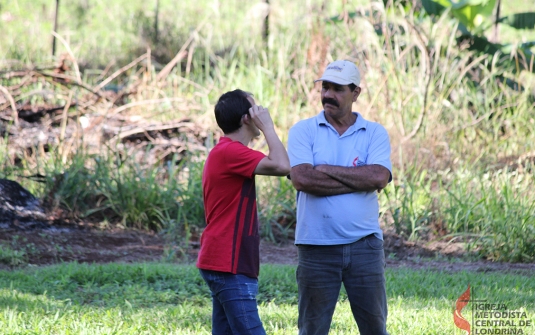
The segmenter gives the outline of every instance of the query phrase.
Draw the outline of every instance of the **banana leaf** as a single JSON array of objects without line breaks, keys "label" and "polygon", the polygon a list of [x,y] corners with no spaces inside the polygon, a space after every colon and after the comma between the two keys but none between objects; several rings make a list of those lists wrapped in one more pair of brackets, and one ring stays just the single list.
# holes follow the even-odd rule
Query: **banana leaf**
[{"label": "banana leaf", "polygon": [[518,54],[523,54],[522,58],[527,60],[527,65],[522,62],[517,62],[511,57],[503,57],[500,61],[500,65],[506,68],[513,73],[523,70],[530,71],[535,73],[535,69],[530,67],[531,60],[535,60],[535,55],[529,48],[535,44],[535,41],[524,43],[516,47],[510,44],[493,43],[487,40],[485,37],[477,36],[470,34],[464,34],[457,38],[457,43],[459,44],[468,43],[468,50],[476,52],[480,54],[484,53],[492,56],[498,53],[505,55],[511,55],[514,50]]},{"label": "banana leaf", "polygon": [[527,12],[523,13],[519,13],[500,18],[499,22],[508,25],[517,29],[535,29],[535,12]]},{"label": "banana leaf", "polygon": [[426,0],[422,0],[422,5],[425,10],[429,15],[438,16],[442,14],[446,9],[446,8],[450,6],[446,5],[448,1],[442,1]]}]

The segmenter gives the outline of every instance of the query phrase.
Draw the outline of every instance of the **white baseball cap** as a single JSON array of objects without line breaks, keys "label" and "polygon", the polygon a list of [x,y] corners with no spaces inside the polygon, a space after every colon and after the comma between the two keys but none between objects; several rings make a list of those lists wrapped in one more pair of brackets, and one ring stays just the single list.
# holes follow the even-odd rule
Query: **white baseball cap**
[{"label": "white baseball cap", "polygon": [[313,82],[324,81],[331,82],[340,85],[345,85],[354,84],[358,86],[360,83],[360,74],[359,70],[356,65],[352,62],[345,60],[338,60],[329,64],[326,68],[321,78],[319,78]]}]

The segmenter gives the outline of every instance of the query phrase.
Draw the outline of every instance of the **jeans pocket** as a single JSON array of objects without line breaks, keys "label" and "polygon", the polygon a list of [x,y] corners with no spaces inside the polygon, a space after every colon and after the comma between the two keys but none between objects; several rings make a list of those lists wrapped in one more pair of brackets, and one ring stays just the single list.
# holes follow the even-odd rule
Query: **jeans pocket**
[{"label": "jeans pocket", "polygon": [[216,272],[217,271],[204,270],[200,270],[202,276],[205,281],[212,292],[213,294],[217,294],[222,288],[224,288],[226,283],[224,274]]},{"label": "jeans pocket", "polygon": [[371,236],[366,238],[366,242],[369,247],[374,250],[382,250],[383,248],[383,241],[375,236],[373,235]]}]

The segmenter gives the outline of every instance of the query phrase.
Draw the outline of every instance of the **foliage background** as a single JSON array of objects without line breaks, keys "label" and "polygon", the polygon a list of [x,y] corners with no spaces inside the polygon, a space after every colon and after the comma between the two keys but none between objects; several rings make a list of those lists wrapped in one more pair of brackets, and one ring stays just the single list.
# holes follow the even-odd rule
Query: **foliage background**
[{"label": "foliage background", "polygon": [[[149,122],[169,122],[190,118],[207,130],[203,138],[206,149],[156,162],[142,155],[132,155],[122,143],[108,142],[101,145],[68,147],[68,138],[40,151],[10,153],[9,122],[4,118],[0,151],[1,176],[16,180],[52,204],[51,211],[61,209],[76,219],[93,220],[103,227],[112,224],[166,232],[172,242],[184,247],[201,232],[204,224],[199,180],[203,157],[220,135],[212,117],[213,103],[221,93],[238,87],[252,92],[258,102],[270,108],[280,136],[285,142],[288,130],[296,121],[317,114],[321,109],[318,87],[312,84],[329,61],[342,58],[356,62],[363,74],[363,93],[354,107],[366,118],[384,124],[391,136],[394,180],[380,197],[383,227],[412,240],[465,241],[467,250],[492,260],[523,262],[535,260],[535,201],[533,165],[535,154],[533,76],[529,71],[514,71],[503,65],[512,61],[533,68],[533,61],[519,53],[482,55],[457,42],[458,22],[445,14],[432,18],[414,6],[374,1],[270,1],[269,34],[263,39],[266,3],[234,0],[169,1],[73,1],[60,3],[56,56],[51,56],[54,2],[42,0],[16,0],[0,3],[0,27],[5,36],[0,40],[1,82],[20,104],[66,104],[71,95],[77,99],[88,93],[76,85],[61,86],[51,80],[39,80],[23,87],[16,95],[12,89],[24,80],[8,76],[15,70],[52,67],[64,56],[72,65],[67,73],[76,82],[95,88],[117,70],[143,54],[148,56],[101,87],[102,91],[129,92],[122,101],[99,101],[92,105],[68,108],[68,124],[81,125],[81,116],[96,115],[108,118],[113,110],[126,119],[140,118]],[[287,179],[259,178],[260,215],[263,222],[263,235],[274,240],[292,236],[294,225],[294,191]],[[534,32],[502,29],[500,40],[516,45],[530,40]],[[535,10],[535,4],[520,1],[503,3],[503,12]],[[180,50],[188,52],[167,75],[159,75]],[[44,185],[20,177],[37,174],[47,176]],[[267,150],[261,138],[252,145],[259,150]],[[9,111],[9,104],[3,102],[3,110]]]}]

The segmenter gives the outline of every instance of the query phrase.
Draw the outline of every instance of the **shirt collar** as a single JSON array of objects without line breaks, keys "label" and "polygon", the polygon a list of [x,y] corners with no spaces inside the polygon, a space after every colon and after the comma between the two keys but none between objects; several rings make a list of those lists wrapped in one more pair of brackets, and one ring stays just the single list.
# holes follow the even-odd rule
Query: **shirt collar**
[{"label": "shirt collar", "polygon": [[[357,112],[352,113],[357,115],[357,117],[356,122],[349,128],[353,128],[353,131],[356,131],[360,129],[366,129],[368,121],[363,118],[361,114]],[[323,109],[316,117],[316,121],[318,125],[330,125],[330,123],[326,120],[325,115]]]}]

